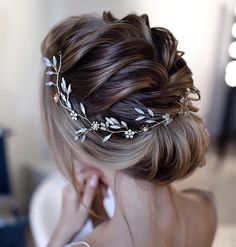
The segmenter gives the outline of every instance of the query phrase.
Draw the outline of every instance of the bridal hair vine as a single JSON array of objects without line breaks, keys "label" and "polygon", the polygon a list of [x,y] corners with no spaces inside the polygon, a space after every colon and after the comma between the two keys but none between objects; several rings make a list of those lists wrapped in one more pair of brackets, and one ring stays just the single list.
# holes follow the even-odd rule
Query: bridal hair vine
[{"label": "bridal hair vine", "polygon": [[[60,73],[62,61],[62,53],[58,51],[58,55],[59,61],[54,55],[51,60],[47,57],[43,57],[43,62],[47,68],[46,74],[48,77],[55,76],[55,81],[47,81],[45,86],[52,86],[56,88],[56,93],[53,98],[56,103],[60,103],[60,105],[68,111],[72,119],[72,120],[76,121],[79,117],[85,120],[89,123],[90,127],[83,127],[79,129],[74,130],[72,134],[73,134],[75,140],[81,139],[79,140],[83,143],[85,139],[88,132],[102,130],[109,133],[103,138],[102,142],[108,141],[113,134],[118,133],[123,133],[126,139],[133,138],[137,134],[142,132],[146,132],[154,127],[162,124],[167,125],[172,121],[173,117],[179,114],[187,115],[189,112],[187,105],[190,100],[200,100],[200,95],[199,90],[194,87],[191,89],[187,87],[185,94],[181,97],[179,101],[182,105],[181,109],[176,113],[155,113],[155,115],[151,109],[142,109],[135,107],[134,110],[139,114],[135,120],[136,121],[145,120],[145,124],[142,125],[139,130],[133,130],[129,127],[125,121],[119,121],[113,117],[105,117],[106,122],[91,121],[87,118],[85,106],[82,102],[79,102],[80,112],[74,110],[70,101],[70,95],[72,92],[71,84],[68,85],[64,77],[60,76]],[[193,93],[197,93],[198,98],[190,97],[190,94],[195,94]]]}]

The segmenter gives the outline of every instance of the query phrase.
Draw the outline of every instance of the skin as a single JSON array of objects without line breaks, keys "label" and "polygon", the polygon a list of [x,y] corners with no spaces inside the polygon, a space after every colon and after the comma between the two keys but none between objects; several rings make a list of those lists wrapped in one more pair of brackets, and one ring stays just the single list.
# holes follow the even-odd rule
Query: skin
[{"label": "skin", "polygon": [[[217,219],[211,192],[197,191],[189,191],[185,192],[177,191],[173,185],[163,186],[158,186],[147,181],[140,180],[136,180],[120,172],[106,169],[98,169],[84,162],[80,162],[80,165],[76,172],[76,177],[79,183],[84,185],[84,191],[82,196],[77,195],[72,185],[68,185],[63,191],[63,201],[61,217],[57,227],[49,242],[48,247],[62,247],[69,242],[73,237],[82,227],[88,217],[91,217],[95,229],[82,240],[87,242],[93,247],[116,247],[120,246],[133,247],[129,230],[123,216],[125,214],[133,234],[135,241],[136,247],[146,246],[151,247],[163,246],[174,247],[188,246],[195,247],[211,247],[216,230]],[[103,206],[102,202],[106,194],[107,187],[109,186],[115,195],[115,188],[114,183],[116,173],[118,173],[117,190],[118,201],[115,199],[115,214],[110,220]],[[88,212],[79,201],[82,198],[86,205],[97,213],[103,216],[102,220],[89,216]],[[98,179],[97,184],[93,187],[89,186],[89,179],[95,173]],[[78,244],[77,247],[85,245]]]}]

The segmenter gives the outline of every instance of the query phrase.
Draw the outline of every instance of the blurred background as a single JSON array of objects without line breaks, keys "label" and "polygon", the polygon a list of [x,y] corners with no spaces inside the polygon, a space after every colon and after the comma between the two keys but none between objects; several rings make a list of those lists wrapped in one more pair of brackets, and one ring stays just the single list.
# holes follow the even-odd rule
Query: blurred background
[{"label": "blurred background", "polygon": [[[45,200],[51,200],[54,195],[60,202],[60,196],[56,192],[63,182],[61,178],[57,178],[57,169],[49,154],[47,145],[41,129],[39,106],[39,86],[42,69],[40,46],[42,40],[51,27],[63,18],[84,13],[101,13],[105,10],[111,10],[114,15],[120,18],[133,11],[139,14],[148,13],[151,26],[162,26],[171,30],[179,42],[179,49],[185,52],[184,57],[192,71],[196,87],[200,89],[202,98],[198,105],[200,109],[199,113],[205,121],[211,136],[211,143],[207,157],[207,166],[198,170],[192,177],[176,185],[181,188],[190,187],[196,187],[214,191],[216,198],[219,217],[219,225],[213,247],[231,247],[236,246],[236,80],[236,2],[232,0],[178,0],[128,0],[102,0],[98,1],[86,0],[0,0],[0,151],[0,247],[12,246],[44,246],[48,236],[52,230],[59,212],[59,202],[51,206],[55,213],[46,219],[54,223],[46,222],[37,223],[37,218],[45,217],[42,212],[46,211],[45,204],[40,209],[37,193],[44,193],[42,187],[50,194]],[[51,190],[45,189],[46,183]],[[55,183],[49,184],[55,179]],[[47,180],[49,176],[53,179]]]}]

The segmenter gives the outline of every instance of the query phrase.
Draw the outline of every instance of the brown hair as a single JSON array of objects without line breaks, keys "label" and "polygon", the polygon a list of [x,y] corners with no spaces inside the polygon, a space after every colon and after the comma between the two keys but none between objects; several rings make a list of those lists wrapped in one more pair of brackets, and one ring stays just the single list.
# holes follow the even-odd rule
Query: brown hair
[{"label": "brown hair", "polygon": [[[50,58],[58,52],[62,51],[62,66],[61,73],[72,87],[72,101],[75,109],[79,109],[78,101],[83,102],[87,110],[88,119],[103,121],[105,115],[120,120],[124,120],[133,129],[137,129],[137,124],[134,120],[137,116],[133,108],[149,108],[154,112],[172,113],[178,111],[181,106],[179,100],[183,95],[186,89],[193,87],[192,73],[182,56],[185,52],[177,51],[178,42],[170,31],[161,27],[150,27],[147,14],[139,16],[133,12],[121,19],[116,18],[109,12],[104,11],[103,16],[86,14],[68,18],[57,25],[49,32],[42,44],[42,55]],[[42,85],[41,102],[45,131],[50,146],[58,162],[62,164],[69,177],[73,177],[73,164],[78,156],[83,156],[95,166],[118,170],[132,177],[139,179],[149,180],[159,184],[167,184],[186,177],[192,173],[197,167],[205,164],[204,154],[207,150],[209,139],[208,133],[201,118],[194,113],[199,110],[190,102],[188,106],[190,115],[179,115],[167,126],[161,125],[148,132],[142,133],[129,140],[118,134],[114,135],[106,142],[100,142],[104,135],[102,130],[89,133],[85,142],[75,141],[70,132],[76,128],[85,126],[86,122],[81,119],[72,121],[67,111],[53,101],[54,89],[45,86],[45,77]]]}]

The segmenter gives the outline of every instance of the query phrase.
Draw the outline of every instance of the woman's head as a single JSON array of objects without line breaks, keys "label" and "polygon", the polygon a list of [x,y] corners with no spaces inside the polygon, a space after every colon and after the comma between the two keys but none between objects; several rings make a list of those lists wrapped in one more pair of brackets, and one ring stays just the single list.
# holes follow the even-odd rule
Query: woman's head
[{"label": "woman's head", "polygon": [[[182,57],[183,53],[177,50],[177,41],[171,32],[164,28],[156,27],[150,27],[147,15],[130,14],[121,19],[117,19],[109,12],[104,12],[102,17],[97,15],[83,15],[68,18],[54,27],[47,35],[42,45],[42,55],[50,58],[61,51],[62,59],[61,74],[71,86],[72,92],[70,97],[74,109],[79,109],[79,102],[83,102],[86,107],[86,114],[90,120],[102,121],[107,116],[125,121],[131,129],[137,129],[140,124],[135,121],[138,113],[132,110],[137,107],[141,109],[148,108],[155,112],[169,113],[178,112],[181,108],[180,100],[188,88],[193,88],[193,81],[191,71]],[[188,107],[190,115],[178,114],[169,125],[160,125],[147,132],[140,133],[132,139],[127,139],[121,134],[115,134],[106,142],[100,141],[104,136],[104,131],[90,131],[85,142],[75,141],[71,133],[74,129],[85,127],[88,123],[79,117],[77,121],[72,120],[69,114],[60,104],[56,104],[53,99],[56,91],[42,83],[41,102],[45,129],[49,144],[58,162],[64,165],[63,169],[69,176],[73,176],[74,166],[78,160],[85,160],[99,168],[117,170],[132,177],[151,181],[161,184],[166,184],[183,178],[191,174],[198,166],[202,166],[205,162],[204,155],[207,150],[209,137],[202,120],[194,113],[198,110],[190,101]],[[55,76],[51,76],[50,80],[55,80]]]}]

